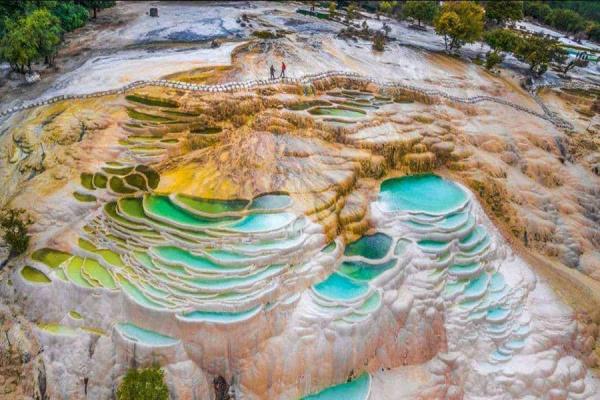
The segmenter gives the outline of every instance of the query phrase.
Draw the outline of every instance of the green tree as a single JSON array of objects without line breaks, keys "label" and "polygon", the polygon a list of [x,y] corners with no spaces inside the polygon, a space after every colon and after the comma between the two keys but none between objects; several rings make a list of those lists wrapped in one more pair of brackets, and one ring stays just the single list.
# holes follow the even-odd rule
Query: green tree
[{"label": "green tree", "polygon": [[439,10],[439,6],[437,1],[428,1],[407,1],[404,5],[402,10],[405,17],[409,17],[417,20],[419,26],[421,25],[421,21],[428,23],[432,23],[436,15]]},{"label": "green tree", "polygon": [[76,29],[85,25],[89,17],[89,14],[86,8],[78,4],[71,2],[61,2],[55,7],[51,9],[52,14],[59,18],[61,26],[65,32],[71,31]]},{"label": "green tree", "polygon": [[572,10],[564,9],[556,9],[546,16],[545,21],[548,24],[559,30],[570,32],[579,32],[585,30],[586,25],[586,21],[576,12]]},{"label": "green tree", "polygon": [[117,390],[117,400],[168,400],[168,389],[164,381],[164,371],[158,367],[151,367],[153,368],[139,369],[133,368],[128,370]]},{"label": "green tree", "polygon": [[353,2],[347,7],[346,14],[346,19],[349,23],[350,22],[356,18],[358,10],[358,6]]},{"label": "green tree", "polygon": [[46,9],[40,8],[28,15],[25,20],[25,24],[31,31],[33,35],[35,45],[40,56],[45,58],[45,62],[50,65],[52,65],[59,43],[60,45],[62,30],[60,24],[60,20]]},{"label": "green tree", "polygon": [[523,1],[499,0],[495,0],[493,1],[487,1],[484,3],[485,9],[485,16],[486,20],[495,24],[502,25],[508,22],[522,20],[524,15]]},{"label": "green tree", "polygon": [[528,35],[519,42],[519,44],[515,50],[515,55],[519,60],[528,64],[531,72],[535,75],[540,76],[544,74],[548,69],[548,65],[552,62],[563,63],[566,59],[567,52],[556,39],[548,38],[536,35]]},{"label": "green tree", "polygon": [[97,12],[101,9],[112,7],[116,4],[116,0],[78,0],[77,3],[93,11],[93,19],[97,19]]},{"label": "green tree", "polygon": [[482,7],[475,3],[468,1],[453,1],[451,2],[445,2],[441,9],[439,14],[434,23],[436,33],[444,36],[446,50],[454,50],[458,49],[466,43],[471,43],[476,41],[481,38],[484,26],[484,11]]},{"label": "green tree", "polygon": [[597,42],[600,41],[600,24],[596,23],[591,23],[588,27],[586,32],[589,39]]},{"label": "green tree", "polygon": [[388,1],[380,1],[378,7],[378,11],[382,14],[386,15],[390,13],[392,13],[391,12],[393,8],[392,2]]},{"label": "green tree", "polygon": [[9,245],[10,249],[9,257],[17,256],[24,253],[27,249],[29,244],[29,235],[27,229],[33,222],[23,209],[5,209],[0,215],[0,228],[2,228],[4,241]]},{"label": "green tree", "polygon": [[485,43],[489,45],[493,50],[505,52],[514,52],[518,45],[521,40],[521,36],[511,30],[507,29],[494,29],[485,32],[483,36]]},{"label": "green tree", "polygon": [[12,70],[22,73],[26,73],[26,68],[31,72],[31,64],[41,56],[35,44],[35,39],[29,25],[25,24],[25,18],[23,17],[15,21],[6,21],[4,36],[0,40],[0,59],[8,62]]},{"label": "green tree", "polygon": [[548,15],[552,12],[552,8],[548,4],[537,1],[524,1],[524,15],[532,17],[540,21],[544,21]]},{"label": "green tree", "polygon": [[329,16],[331,19],[335,18],[336,14],[336,4],[334,1],[330,1],[332,2],[329,2],[328,10],[329,12]]},{"label": "green tree", "polygon": [[503,57],[499,52],[495,51],[491,51],[486,54],[486,58],[485,67],[486,69],[490,70],[496,65],[502,62],[503,58]]}]

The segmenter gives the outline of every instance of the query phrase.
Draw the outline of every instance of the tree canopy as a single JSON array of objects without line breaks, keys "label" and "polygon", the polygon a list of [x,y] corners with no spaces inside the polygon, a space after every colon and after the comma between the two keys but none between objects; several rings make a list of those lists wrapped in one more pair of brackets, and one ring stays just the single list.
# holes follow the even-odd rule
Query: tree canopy
[{"label": "tree canopy", "polygon": [[450,2],[445,2],[441,9],[439,14],[434,23],[436,33],[444,36],[446,50],[455,50],[460,48],[466,43],[471,43],[476,41],[481,38],[484,28],[484,9],[477,4],[469,1],[455,1]]},{"label": "tree canopy", "polygon": [[572,1],[568,0],[558,1],[544,1],[536,0],[534,1],[524,1],[524,15],[536,19],[538,22],[546,24],[560,31],[571,33],[576,33],[585,32],[590,40],[599,41],[600,39],[597,26],[600,24],[600,2],[594,1]]},{"label": "tree canopy", "polygon": [[519,43],[515,50],[515,55],[519,60],[528,64],[532,73],[538,76],[540,76],[546,72],[551,62],[564,63],[567,57],[566,51],[556,39],[549,38],[537,35],[526,35]]},{"label": "tree canopy", "polygon": [[428,23],[432,23],[439,9],[438,1],[422,0],[424,1],[406,1],[402,9],[403,15],[414,19],[418,21],[418,25],[420,26],[422,21]]},{"label": "tree canopy", "polygon": [[93,10],[95,16],[97,9],[109,7],[116,3],[112,0],[79,0],[75,1],[41,0],[0,0],[0,60],[8,62],[13,70],[23,73],[31,69],[32,63],[42,60],[47,64],[52,65],[56,53],[63,36],[63,32],[76,29],[84,25],[89,17],[88,9]]},{"label": "tree canopy", "polygon": [[486,44],[487,44],[493,49],[498,51],[507,52],[514,52],[519,44],[521,40],[521,36],[513,31],[508,29],[494,29],[485,32],[483,37]]},{"label": "tree canopy", "polygon": [[28,15],[17,19],[16,21],[7,21],[5,28],[6,30],[4,35],[0,41],[0,58],[6,60],[14,70],[24,74],[26,67],[30,72],[32,63],[40,59],[45,58],[48,63],[51,63],[60,42],[62,29],[61,29],[59,19],[53,15],[46,9],[37,9]]},{"label": "tree canopy", "polygon": [[485,17],[487,21],[500,25],[503,25],[508,22],[521,20],[523,17],[523,1],[505,0],[496,0],[494,1],[487,1],[484,3],[485,7]]}]

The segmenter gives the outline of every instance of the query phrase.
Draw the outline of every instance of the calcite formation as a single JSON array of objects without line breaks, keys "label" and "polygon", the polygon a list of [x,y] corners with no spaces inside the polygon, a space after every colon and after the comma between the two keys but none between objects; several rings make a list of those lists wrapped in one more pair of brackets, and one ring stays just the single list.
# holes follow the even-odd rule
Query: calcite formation
[{"label": "calcite formation", "polygon": [[[223,382],[237,399],[317,399],[450,398],[525,399],[596,398],[600,388],[586,367],[593,345],[582,345],[579,330],[569,310],[511,249],[496,229],[469,188],[448,178],[455,175],[477,191],[494,213],[511,208],[505,187],[480,181],[467,166],[493,167],[480,152],[499,153],[507,163],[514,163],[514,147],[496,139],[467,137],[456,120],[473,111],[431,94],[374,84],[369,80],[324,75],[303,86],[290,82],[250,92],[252,85],[223,85],[229,93],[194,93],[183,83],[176,87],[148,86],[73,105],[67,102],[50,105],[21,120],[21,133],[10,132],[14,144],[6,158],[5,176],[18,183],[33,179],[12,204],[33,204],[46,194],[33,209],[37,220],[32,252],[11,262],[10,280],[2,282],[1,293],[16,300],[43,351],[38,360],[44,365],[45,393],[51,398],[110,398],[128,367],[162,365],[171,394],[177,398],[212,398]],[[521,169],[526,176],[543,176],[538,184],[553,188],[563,184],[561,173],[540,174],[553,169],[554,161],[541,159]],[[61,152],[64,162],[44,165],[33,178],[26,176],[37,151],[32,143]],[[91,142],[103,143],[95,155],[84,152]],[[57,203],[71,209],[56,222]],[[593,265],[594,253],[585,252],[584,265]],[[419,376],[406,386],[397,377]],[[561,255],[575,250],[565,242]],[[502,180],[501,167],[491,174]],[[41,128],[42,135],[27,135]]]}]

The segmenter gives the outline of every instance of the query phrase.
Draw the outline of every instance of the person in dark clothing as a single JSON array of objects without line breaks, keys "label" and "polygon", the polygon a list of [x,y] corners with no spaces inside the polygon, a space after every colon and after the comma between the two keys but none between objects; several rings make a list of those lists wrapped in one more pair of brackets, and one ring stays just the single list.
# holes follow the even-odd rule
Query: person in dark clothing
[{"label": "person in dark clothing", "polygon": [[281,68],[281,72],[280,76],[281,78],[285,78],[286,65],[282,60]]},{"label": "person in dark clothing", "polygon": [[270,70],[270,79],[275,79],[275,68],[271,63]]}]

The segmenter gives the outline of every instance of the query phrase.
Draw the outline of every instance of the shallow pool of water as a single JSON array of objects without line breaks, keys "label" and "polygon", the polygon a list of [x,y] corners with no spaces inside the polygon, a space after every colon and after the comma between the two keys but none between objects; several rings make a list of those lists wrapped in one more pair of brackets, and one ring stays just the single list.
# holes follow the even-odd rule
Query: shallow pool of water
[{"label": "shallow pool of water", "polygon": [[31,257],[32,259],[43,263],[51,268],[56,268],[65,261],[72,255],[69,253],[49,248],[43,248],[37,250],[33,252]]},{"label": "shallow pool of water", "polygon": [[304,397],[302,400],[366,400],[369,394],[371,378],[368,373],[363,373],[361,376],[349,382],[333,386],[315,394]]},{"label": "shallow pool of water", "polygon": [[436,175],[430,174],[425,174],[388,179],[382,183],[380,189],[379,202],[383,209],[390,212],[397,211],[404,211],[421,212],[438,214],[447,213],[457,209],[465,203],[467,199],[467,193],[457,185]]},{"label": "shallow pool of water", "polygon": [[205,311],[194,311],[189,313],[183,314],[183,319],[191,321],[197,321],[219,323],[232,323],[245,320],[251,317],[260,311],[261,306],[259,305],[248,310],[237,312],[227,312]]},{"label": "shallow pool of water", "polygon": [[239,199],[229,200],[207,199],[201,198],[197,198],[181,194],[177,194],[174,198],[174,202],[188,208],[192,211],[198,211],[207,214],[215,214],[227,212],[238,212],[245,209],[249,202],[248,200]]},{"label": "shallow pool of water", "polygon": [[392,242],[392,238],[382,233],[376,233],[372,235],[366,235],[354,242],[348,245],[345,250],[345,256],[361,256],[370,259],[382,259],[388,252]]},{"label": "shallow pool of water", "polygon": [[52,281],[42,272],[32,267],[28,266],[24,266],[21,270],[21,276],[26,280],[33,283],[40,284],[46,284]]},{"label": "shallow pool of water", "polygon": [[337,300],[347,301],[356,299],[364,295],[368,292],[368,284],[356,281],[337,273],[333,273],[325,280],[313,286],[315,292],[325,298],[336,301]]},{"label": "shallow pool of water", "polygon": [[313,115],[326,116],[342,117],[351,118],[363,118],[366,114],[364,111],[355,109],[338,107],[316,107],[309,110],[308,112]]},{"label": "shallow pool of water", "polygon": [[370,264],[359,261],[346,261],[342,263],[339,269],[340,273],[355,280],[364,281],[369,281],[378,276],[385,271],[395,266],[397,259],[394,258],[385,263],[379,264]]},{"label": "shallow pool of water", "polygon": [[141,328],[131,323],[118,323],[115,327],[120,333],[128,339],[133,341],[152,346],[168,346],[176,344],[179,341],[169,336],[163,335],[157,332]]}]

